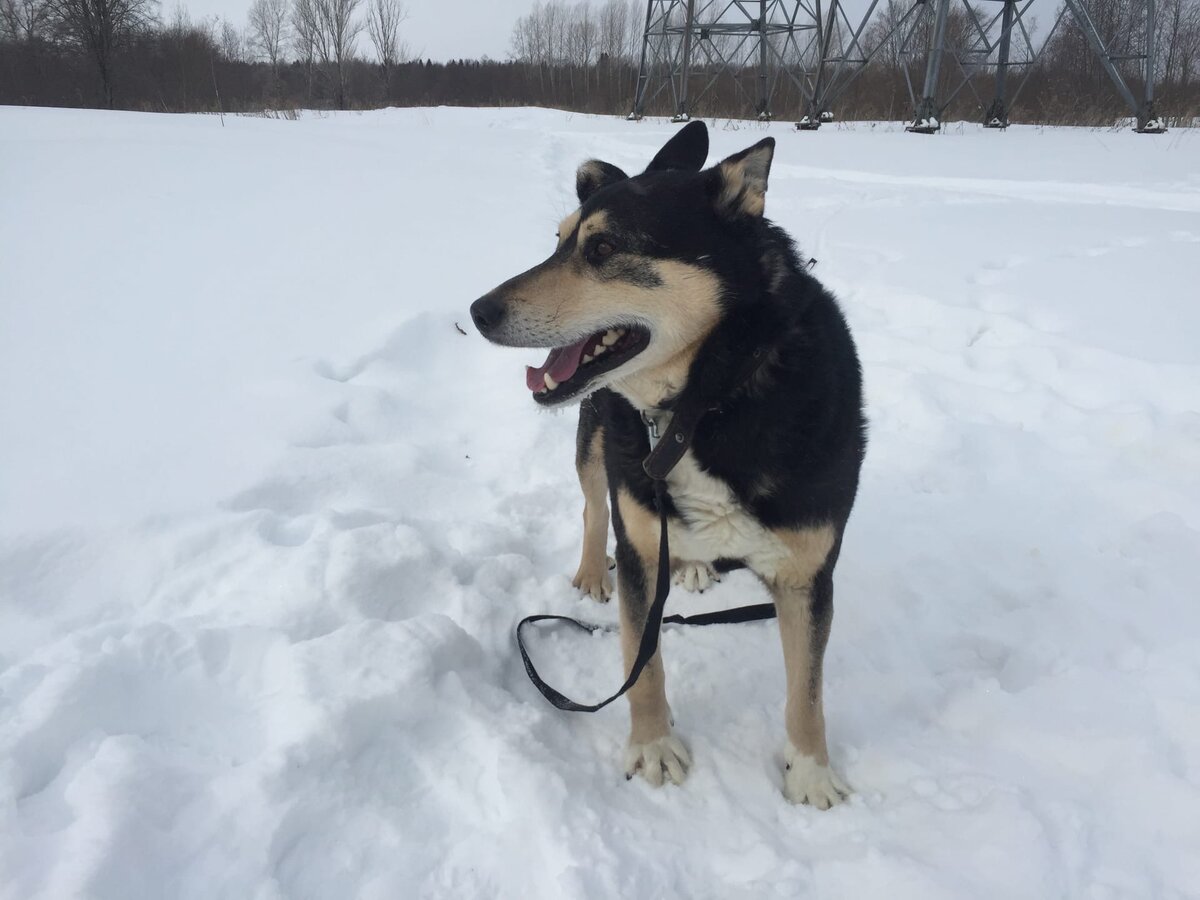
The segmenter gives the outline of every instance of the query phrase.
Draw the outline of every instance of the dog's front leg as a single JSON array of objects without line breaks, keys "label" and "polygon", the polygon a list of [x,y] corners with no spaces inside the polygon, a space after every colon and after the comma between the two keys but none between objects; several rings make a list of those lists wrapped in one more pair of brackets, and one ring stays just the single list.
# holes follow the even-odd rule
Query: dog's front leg
[{"label": "dog's front leg", "polygon": [[585,500],[584,514],[584,534],[581,562],[572,583],[577,588],[599,602],[607,603],[613,590],[606,550],[609,520],[608,507],[608,487],[604,464],[604,430],[599,420],[593,404],[589,397],[582,405],[577,437],[576,467]]},{"label": "dog's front leg", "polygon": [[832,620],[834,541],[832,529],[824,528],[788,532],[785,537],[791,556],[775,578],[766,580],[776,606],[783,647],[787,681],[786,722],[788,741],[784,779],[784,794],[791,802],[810,804],[820,809],[827,809],[845,799],[850,790],[830,767],[826,742],[822,695],[823,658]]},{"label": "dog's front leg", "polygon": [[[654,513],[639,503],[626,490],[620,489],[615,502],[617,542],[618,590],[620,601],[621,639],[626,674],[634,663],[642,637],[657,575],[658,557],[658,520]],[[686,779],[691,760],[684,745],[672,732],[672,722],[665,692],[661,645],[643,670],[637,682],[627,693],[631,714],[631,730],[625,761],[627,778],[639,774],[653,785],[661,785],[665,778],[679,785]]]}]

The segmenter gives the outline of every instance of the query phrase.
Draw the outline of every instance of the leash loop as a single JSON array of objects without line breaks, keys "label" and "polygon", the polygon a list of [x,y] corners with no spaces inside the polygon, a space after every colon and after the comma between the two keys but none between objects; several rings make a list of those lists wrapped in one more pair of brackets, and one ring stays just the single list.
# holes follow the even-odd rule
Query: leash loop
[{"label": "leash loop", "polygon": [[[544,681],[531,660],[523,636],[526,626],[545,621],[565,622],[590,633],[611,630],[608,626],[582,622],[571,617],[545,614],[524,617],[516,626],[516,641],[528,677],[543,696],[559,710],[579,712],[595,712],[612,703],[633,687],[658,648],[661,627],[664,623],[700,626],[716,624],[734,624],[776,618],[776,609],[771,602],[688,616],[663,616],[671,584],[666,477],[690,447],[696,427],[705,414],[720,408],[703,402],[703,398],[694,395],[677,403],[665,432],[661,435],[658,420],[644,412],[641,419],[646,426],[651,452],[643,461],[643,468],[654,484],[655,501],[660,519],[660,545],[654,598],[647,612],[636,656],[625,682],[613,695],[595,704],[581,704],[567,697]],[[765,362],[765,348],[760,345],[748,354],[748,364],[735,383],[740,386],[749,380]]]}]

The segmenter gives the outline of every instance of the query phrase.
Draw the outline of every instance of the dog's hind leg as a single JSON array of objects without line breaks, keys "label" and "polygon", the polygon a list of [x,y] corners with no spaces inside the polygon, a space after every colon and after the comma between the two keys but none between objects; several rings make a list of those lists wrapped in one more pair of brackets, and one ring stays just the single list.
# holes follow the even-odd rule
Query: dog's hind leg
[{"label": "dog's hind leg", "polygon": [[822,664],[831,624],[833,591],[832,573],[837,554],[833,529],[826,527],[775,533],[789,548],[790,558],[767,583],[776,605],[782,639],[787,680],[786,728],[789,739],[784,777],[784,795],[792,802],[810,804],[820,809],[827,809],[844,799],[850,791],[829,766],[822,698]]},{"label": "dog's hind leg", "polygon": [[[642,637],[657,575],[659,531],[657,515],[637,502],[623,487],[616,494],[617,555],[620,609],[620,630],[625,672],[633,666]],[[661,785],[665,779],[679,785],[686,778],[691,762],[686,748],[673,733],[671,715],[665,692],[665,679],[660,644],[659,648],[643,670],[638,680],[627,693],[631,714],[631,730],[625,761],[627,779],[638,773],[654,786]]]},{"label": "dog's hind leg", "polygon": [[608,487],[604,461],[604,429],[592,399],[585,399],[581,405],[577,437],[576,467],[585,502],[583,515],[584,531],[581,561],[572,583],[576,588],[600,602],[607,602],[612,592],[612,579],[609,574],[610,562],[606,552],[609,520],[608,499]]}]

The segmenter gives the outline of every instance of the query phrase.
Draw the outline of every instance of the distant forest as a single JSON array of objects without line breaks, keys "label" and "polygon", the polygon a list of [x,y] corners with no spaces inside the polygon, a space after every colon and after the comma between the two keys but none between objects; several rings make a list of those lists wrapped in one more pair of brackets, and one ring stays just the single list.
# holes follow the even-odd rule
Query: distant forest
[{"label": "distant forest", "polygon": [[[441,105],[484,106],[532,105],[622,115],[632,107],[646,6],[636,0],[537,3],[514,23],[509,58],[437,62],[413,57],[421,36],[406,31],[406,12],[399,0],[254,0],[243,24],[216,18],[194,21],[182,5],[164,17],[156,0],[0,0],[0,104],[114,108],[168,112],[247,112]],[[1109,125],[1129,115],[1081,33],[1068,15],[1047,42],[1033,31],[1034,46],[1046,45],[1011,114],[1014,122]],[[922,54],[901,55],[887,29],[912,3],[886,0],[865,32],[865,45],[879,50],[874,60],[834,109],[839,119],[906,119],[912,114],[905,73],[920,87],[925,59]],[[1170,124],[1195,124],[1200,115],[1200,0],[1163,0],[1158,6],[1159,48],[1158,107]],[[1115,52],[1135,53],[1141,5],[1129,0],[1087,0],[1088,9],[1104,39],[1113,39]],[[738,118],[754,114],[734,74],[715,82],[693,108],[693,115]],[[798,118],[803,112],[798,89],[782,78],[772,109],[778,119]],[[982,114],[971,91],[960,92],[945,119],[979,119]],[[970,22],[960,9],[948,23],[949,47],[968,40]],[[670,114],[669,92],[664,92],[646,107],[646,114]],[[991,74],[976,74],[973,85],[985,100],[989,97]],[[1053,24],[1058,12],[1047,2],[1046,21]],[[1136,71],[1125,74],[1137,92]]]}]

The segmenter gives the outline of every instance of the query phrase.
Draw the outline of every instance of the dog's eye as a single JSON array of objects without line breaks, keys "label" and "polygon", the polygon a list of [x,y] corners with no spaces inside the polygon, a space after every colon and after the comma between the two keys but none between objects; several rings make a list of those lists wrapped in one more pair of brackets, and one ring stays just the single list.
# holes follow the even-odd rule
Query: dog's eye
[{"label": "dog's eye", "polygon": [[595,261],[599,261],[611,256],[615,250],[614,246],[610,241],[604,240],[599,240],[591,245],[589,256]]}]

